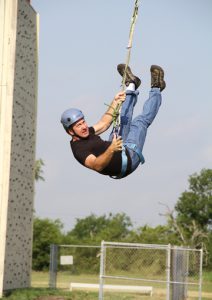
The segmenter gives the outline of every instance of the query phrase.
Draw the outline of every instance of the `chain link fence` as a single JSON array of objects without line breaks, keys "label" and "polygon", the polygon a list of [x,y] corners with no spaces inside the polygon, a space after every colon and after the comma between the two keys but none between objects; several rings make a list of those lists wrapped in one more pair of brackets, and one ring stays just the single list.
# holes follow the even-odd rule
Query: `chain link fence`
[{"label": "chain link fence", "polygon": [[61,288],[70,290],[77,283],[99,284],[100,255],[101,245],[59,245],[51,244],[50,247],[50,260],[49,283],[49,288]]},{"label": "chain link fence", "polygon": [[143,295],[146,294],[153,296],[154,299],[179,300],[188,299],[194,290],[198,294],[197,299],[201,299],[202,271],[202,250],[193,249],[168,245],[155,245],[139,244],[117,243],[103,242],[101,249],[100,285],[99,294],[99,300],[108,299],[118,299],[122,290],[134,295],[136,300],[143,299]]},{"label": "chain link fence", "polygon": [[50,258],[49,288],[61,288],[71,290],[83,290],[96,292],[96,299],[103,300],[119,300],[123,299],[138,300],[142,299],[167,300],[176,300],[201,299],[202,273],[202,250],[193,249],[168,245],[157,245],[102,242],[101,246],[79,245],[51,245]]}]

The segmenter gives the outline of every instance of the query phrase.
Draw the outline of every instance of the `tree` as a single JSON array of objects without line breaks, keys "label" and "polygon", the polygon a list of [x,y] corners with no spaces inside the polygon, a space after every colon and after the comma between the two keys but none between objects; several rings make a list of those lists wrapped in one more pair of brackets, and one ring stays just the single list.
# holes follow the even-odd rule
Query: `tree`
[{"label": "tree", "polygon": [[98,243],[102,240],[111,240],[109,241],[118,240],[122,240],[126,238],[130,231],[132,224],[130,219],[127,215],[123,213],[114,215],[110,213],[108,217],[104,215],[98,217],[93,214],[83,219],[77,219],[76,225],[75,225],[74,229],[67,233],[66,240],[73,243],[75,241],[82,243],[82,242],[90,244],[93,243]]},{"label": "tree", "polygon": [[45,165],[42,159],[38,159],[40,160],[36,160],[35,163],[35,179],[36,181],[40,180],[45,181],[44,177],[41,175],[43,172],[42,167]]},{"label": "tree", "polygon": [[[130,232],[130,229],[132,225],[129,217],[122,213],[120,214],[109,214],[109,216],[103,215],[98,217],[93,214],[83,219],[77,219],[74,229],[67,233],[67,235],[65,239],[65,243],[72,244],[96,245],[99,246],[102,240],[113,241],[126,241],[127,238]],[[75,267],[74,272],[99,272],[99,248],[88,249],[90,248],[80,248],[74,253]]]},{"label": "tree", "polygon": [[195,221],[196,226],[204,230],[209,229],[212,224],[212,169],[203,169],[198,176],[198,174],[190,175],[189,182],[189,191],[185,191],[181,196],[178,201],[175,207],[177,214],[177,219],[179,223],[183,224],[183,226],[188,228]]},{"label": "tree", "polygon": [[107,226],[108,222],[106,217],[105,215],[98,217],[96,215],[92,214],[91,215],[85,218],[81,219],[76,218],[76,223],[73,229],[67,233],[67,235],[70,239],[82,242],[83,241],[89,241],[91,242],[96,239],[96,237],[101,231],[103,229]]},{"label": "tree", "polygon": [[130,219],[126,214],[122,213],[118,213],[114,215],[112,214],[110,214],[108,218],[108,223],[106,227],[102,229],[101,233],[99,237],[101,240],[116,241],[126,241],[128,238],[132,227],[132,223]]},{"label": "tree", "polygon": [[171,211],[166,205],[167,209],[165,214],[168,220],[168,224],[176,234],[178,236],[178,240],[184,245],[189,246],[196,248],[202,248],[205,252],[205,261],[207,264],[212,266],[212,258],[210,250],[212,247],[212,189],[212,169],[202,169],[200,174],[194,174],[189,177],[189,189],[181,194],[175,206],[174,210]]},{"label": "tree", "polygon": [[50,244],[58,244],[62,243],[63,235],[62,233],[63,225],[60,220],[56,219],[58,220],[53,221],[46,218],[47,219],[41,219],[36,217],[34,220],[34,225],[33,232],[34,230],[33,239],[33,269],[36,270],[40,270],[47,269],[49,266],[49,262]]},{"label": "tree", "polygon": [[167,225],[159,225],[155,227],[151,227],[147,225],[143,225],[145,226],[140,227],[135,230],[131,232],[131,235],[130,242],[150,244],[177,244],[177,237],[174,231]]}]

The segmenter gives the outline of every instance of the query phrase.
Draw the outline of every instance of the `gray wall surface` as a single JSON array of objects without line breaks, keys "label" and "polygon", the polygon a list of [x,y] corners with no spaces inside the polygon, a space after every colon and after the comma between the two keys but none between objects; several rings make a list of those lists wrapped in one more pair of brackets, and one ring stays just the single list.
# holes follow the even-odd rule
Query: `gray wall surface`
[{"label": "gray wall surface", "polygon": [[0,62],[3,67],[0,72],[0,187],[0,251],[1,255],[0,262],[0,297],[3,290],[26,287],[30,287],[30,281],[32,250],[32,233],[33,211],[34,183],[35,150],[36,128],[37,100],[37,56],[38,52],[37,29],[37,15],[27,0],[0,0]]}]

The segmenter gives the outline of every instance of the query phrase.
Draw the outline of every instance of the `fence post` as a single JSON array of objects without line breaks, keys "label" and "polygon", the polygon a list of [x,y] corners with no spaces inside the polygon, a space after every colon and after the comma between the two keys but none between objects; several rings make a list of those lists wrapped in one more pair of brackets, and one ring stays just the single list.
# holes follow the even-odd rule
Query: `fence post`
[{"label": "fence post", "polygon": [[104,264],[105,256],[104,258],[105,253],[104,242],[103,240],[101,243],[100,265],[100,270],[99,287],[99,300],[103,300],[104,296],[103,294],[103,290],[104,278],[103,279],[104,273]]},{"label": "fence post", "polygon": [[50,246],[50,261],[49,278],[49,288],[56,288],[57,274],[58,255],[58,245],[52,244]]},{"label": "fence post", "polygon": [[199,277],[199,300],[203,299],[202,298],[202,273],[203,257],[203,249],[200,249],[200,262]]},{"label": "fence post", "polygon": [[167,264],[166,268],[167,278],[167,292],[166,299],[169,300],[170,298],[170,277],[171,261],[171,246],[172,245],[168,244],[167,251]]},{"label": "fence post", "polygon": [[187,299],[187,295],[188,269],[187,270],[188,262],[188,258],[187,253],[188,249],[176,247],[175,246],[172,250],[172,262],[171,266],[172,280],[172,300],[183,300]]}]

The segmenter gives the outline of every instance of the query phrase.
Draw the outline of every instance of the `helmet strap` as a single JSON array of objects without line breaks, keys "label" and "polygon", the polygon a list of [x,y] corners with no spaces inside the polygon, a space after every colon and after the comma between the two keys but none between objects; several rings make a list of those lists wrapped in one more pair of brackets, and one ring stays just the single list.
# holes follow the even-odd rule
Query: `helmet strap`
[{"label": "helmet strap", "polygon": [[82,137],[77,134],[76,133],[73,128],[71,129],[74,134],[73,133],[72,138],[75,137],[79,138],[80,139],[88,139],[83,137]]}]

